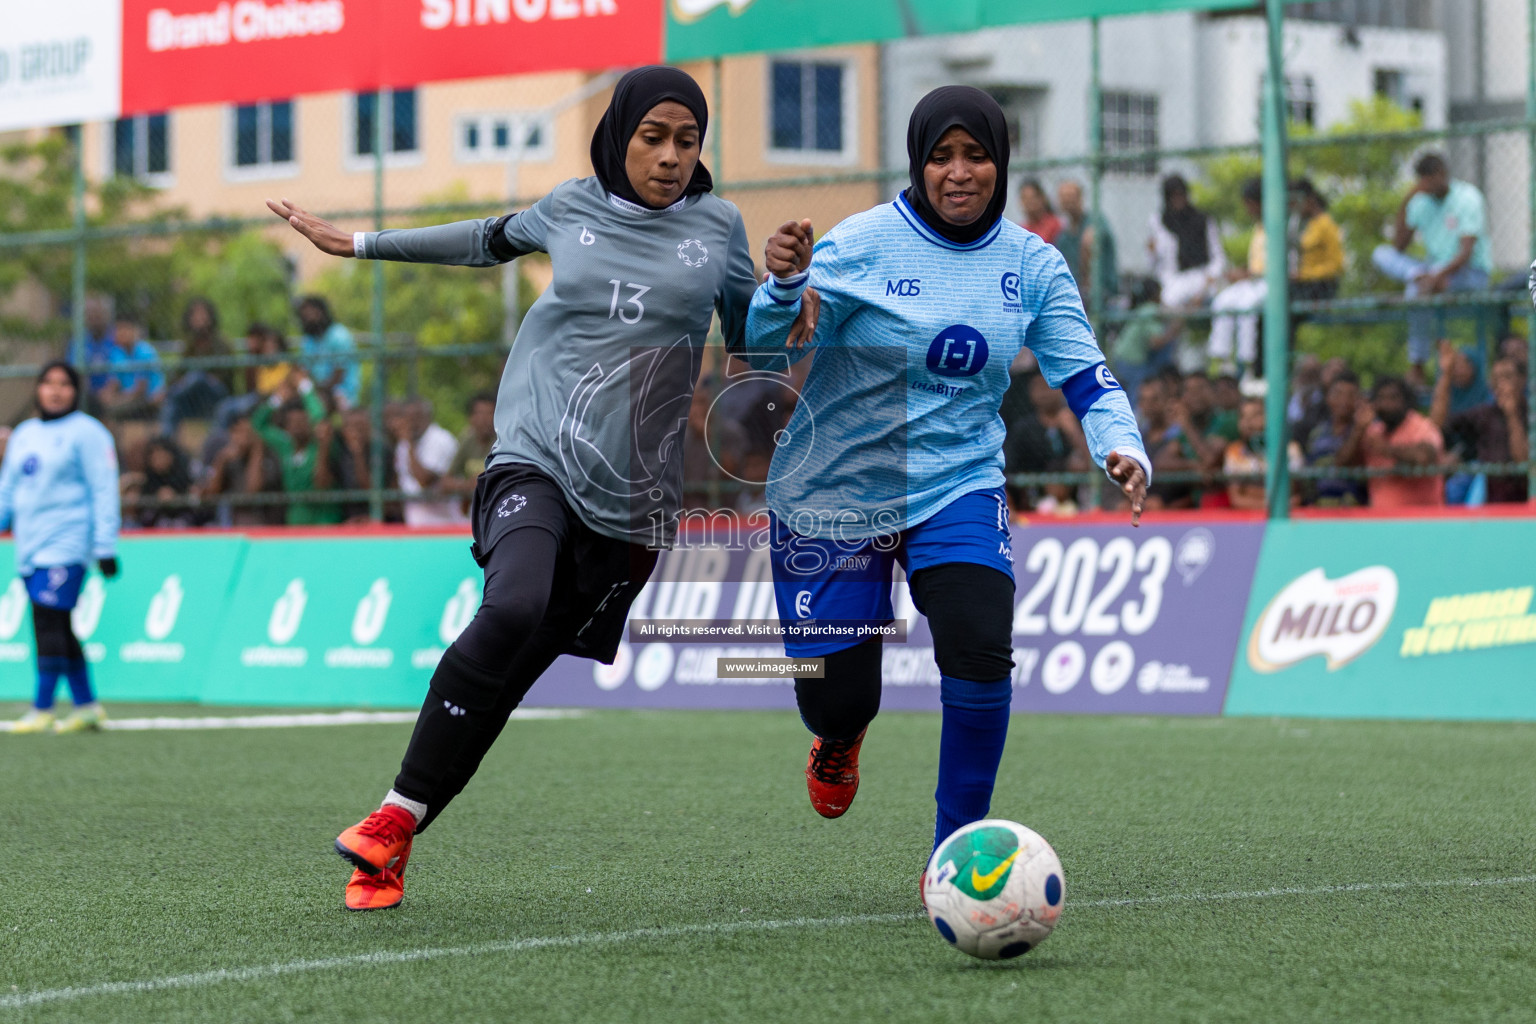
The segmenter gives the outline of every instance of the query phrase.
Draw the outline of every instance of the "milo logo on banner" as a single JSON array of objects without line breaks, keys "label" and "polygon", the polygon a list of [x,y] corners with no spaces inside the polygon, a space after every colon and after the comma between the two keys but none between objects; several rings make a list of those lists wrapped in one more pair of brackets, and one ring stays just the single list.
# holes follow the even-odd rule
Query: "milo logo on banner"
[{"label": "milo logo on banner", "polygon": [[1329,671],[1336,670],[1364,654],[1382,638],[1396,608],[1399,586],[1397,576],[1389,567],[1377,564],[1331,581],[1320,567],[1289,582],[1261,613],[1248,640],[1248,662],[1255,671],[1276,672],[1313,656],[1324,656]]}]

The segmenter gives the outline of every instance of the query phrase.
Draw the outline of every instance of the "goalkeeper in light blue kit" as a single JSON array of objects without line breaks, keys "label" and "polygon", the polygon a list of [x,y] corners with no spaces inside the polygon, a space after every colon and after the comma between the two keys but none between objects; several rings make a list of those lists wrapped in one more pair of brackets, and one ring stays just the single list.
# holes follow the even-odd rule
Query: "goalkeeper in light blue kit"
[{"label": "goalkeeper in light blue kit", "polygon": [[[1023,347],[1032,349],[1049,384],[1062,390],[1083,425],[1094,459],[1125,492],[1137,523],[1152,471],[1128,400],[1104,363],[1065,261],[1055,248],[1004,218],[1008,141],[1003,113],[995,101],[975,88],[947,86],[925,96],[909,122],[910,187],[894,201],[845,220],[813,246],[809,221],[787,223],[767,242],[766,263],[772,277],[754,294],[743,353],[758,369],[784,363],[787,337],[808,284],[822,294],[815,360],[769,473],[773,573],[780,620],[788,623],[890,623],[893,562],[906,569],[915,605],[928,616],[940,673],[943,713],[934,846],[963,825],[986,817],[1009,723],[1014,582],[1001,449],[1005,429],[998,412],[1013,360]],[[815,736],[805,772],[812,804],[824,817],[840,817],[857,793],[859,746],[880,705],[882,640],[787,640],[791,657],[824,657],[824,679],[796,679],[796,697],[803,719]]]},{"label": "goalkeeper in light blue kit", "polygon": [[[37,686],[33,709],[12,726],[12,733],[71,732],[100,728],[104,715],[92,689],[88,665],[70,620],[90,561],[95,559],[108,579],[117,574],[116,548],[120,523],[118,468],[113,439],[101,422],[78,410],[81,377],[68,363],[54,362],[45,366],[37,381],[35,396],[38,416],[21,423],[11,435],[0,470],[0,529],[13,529],[17,568],[30,598],[36,643]],[[74,707],[70,715],[56,722],[53,709],[59,678],[67,679]]]}]

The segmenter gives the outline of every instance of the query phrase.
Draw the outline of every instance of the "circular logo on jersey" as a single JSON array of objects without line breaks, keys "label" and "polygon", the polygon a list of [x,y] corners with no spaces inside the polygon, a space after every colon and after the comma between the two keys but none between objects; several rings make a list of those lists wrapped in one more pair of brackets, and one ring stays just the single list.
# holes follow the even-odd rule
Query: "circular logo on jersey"
[{"label": "circular logo on jersey", "polygon": [[505,518],[522,510],[526,505],[527,501],[526,497],[520,494],[515,493],[510,495],[501,502],[497,509],[497,516]]},{"label": "circular logo on jersey", "polygon": [[1005,301],[1009,303],[1016,303],[1020,301],[1020,295],[1021,279],[1018,273],[1009,272],[1002,275],[1000,282],[1001,291]]},{"label": "circular logo on jersey", "polygon": [[1103,388],[1107,390],[1112,389],[1120,389],[1121,386],[1117,380],[1112,374],[1106,365],[1101,365],[1096,368],[1095,374],[1098,384]]},{"label": "circular logo on jersey", "polygon": [[973,376],[985,367],[988,357],[988,346],[983,334],[968,325],[958,324],[949,327],[940,332],[930,345],[927,356],[927,369],[942,377],[962,377]]},{"label": "circular logo on jersey", "polygon": [[690,239],[680,244],[677,250],[679,258],[688,266],[696,268],[704,266],[708,261],[708,249],[699,239]]},{"label": "circular logo on jersey", "polygon": [[23,475],[33,475],[39,468],[39,460],[36,455],[29,455],[23,463],[22,468]]}]

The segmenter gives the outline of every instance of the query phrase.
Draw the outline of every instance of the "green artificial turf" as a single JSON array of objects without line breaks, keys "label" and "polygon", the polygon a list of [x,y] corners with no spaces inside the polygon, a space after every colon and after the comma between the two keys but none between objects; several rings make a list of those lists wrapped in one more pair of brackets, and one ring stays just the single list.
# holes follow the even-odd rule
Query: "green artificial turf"
[{"label": "green artificial turf", "polygon": [[[790,713],[596,713],[570,720],[513,721],[468,791],[415,846],[403,908],[355,915],[340,909],[346,867],[329,849],[335,834],[373,808],[388,787],[410,728],[404,725],[0,738],[0,1021],[666,1022],[1059,1021],[1467,1021],[1536,1019],[1536,727],[1528,725],[1017,717],[992,811],[1035,827],[1055,845],[1067,873],[1067,913],[1051,941],[1016,962],[982,964],[949,949],[919,912],[917,879],[929,847],[938,717],[890,713],[874,724],[863,752],[863,790],[845,819],[823,822],[809,808],[801,779],[808,735]],[[20,1006],[27,994],[245,968],[148,989],[119,988]],[[1207,899],[1280,888],[1303,893]],[[1497,885],[1422,884],[1523,878]],[[365,956],[428,950],[417,959]],[[515,943],[576,936],[578,943]]]}]

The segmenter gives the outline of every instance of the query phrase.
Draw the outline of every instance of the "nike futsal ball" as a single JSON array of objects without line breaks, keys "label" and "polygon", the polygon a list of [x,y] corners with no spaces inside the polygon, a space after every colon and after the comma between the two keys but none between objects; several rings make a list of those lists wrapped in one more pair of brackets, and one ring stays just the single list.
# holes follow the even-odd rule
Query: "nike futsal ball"
[{"label": "nike futsal ball", "polygon": [[949,943],[969,955],[983,959],[1009,959],[1026,953],[1048,938],[1060,918],[1065,899],[1064,878],[1059,859],[1050,845],[1033,830],[1012,821],[992,819],[969,824],[951,834],[933,854],[923,878],[924,904],[935,927]]}]

